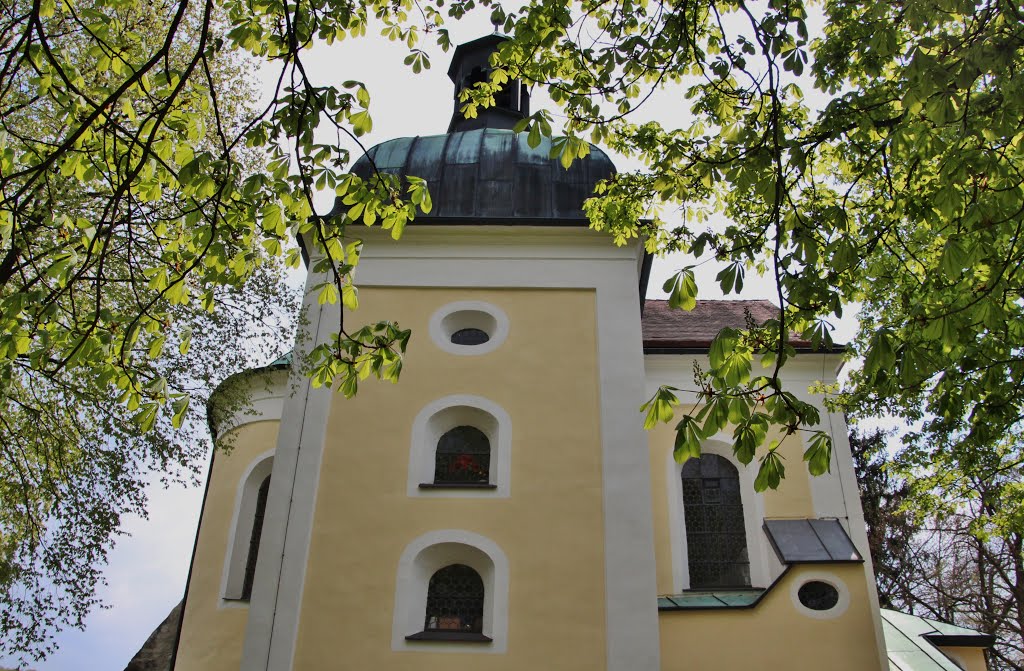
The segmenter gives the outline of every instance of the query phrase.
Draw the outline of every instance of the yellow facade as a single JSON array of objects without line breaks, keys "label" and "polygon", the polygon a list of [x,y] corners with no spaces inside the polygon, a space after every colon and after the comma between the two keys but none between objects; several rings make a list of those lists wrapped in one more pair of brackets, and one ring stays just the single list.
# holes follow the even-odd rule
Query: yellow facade
[{"label": "yellow facade", "polygon": [[[400,385],[366,382],[354,399],[334,398],[327,427],[294,669],[329,669],[342,649],[351,668],[386,669],[598,669],[604,667],[604,593],[602,482],[593,291],[579,290],[471,290],[376,288],[362,291],[358,320],[393,319],[414,332]],[[501,655],[391,651],[391,633],[398,560],[406,545],[429,530],[464,529],[491,539],[507,553],[510,565],[508,652]],[[476,394],[501,406],[512,418],[511,495],[507,498],[413,498],[406,493],[412,424],[417,413],[430,401],[452,394]],[[505,343],[484,356],[459,356],[441,351],[428,337],[430,315],[446,303],[467,300],[487,301],[505,311],[512,325]]]},{"label": "yellow facade", "polygon": [[988,667],[985,658],[984,650],[979,647],[957,646],[939,646],[940,650],[954,661],[965,671],[986,671]]},{"label": "yellow facade", "polygon": [[209,671],[213,669],[239,669],[248,612],[247,604],[243,602],[226,603],[223,599],[223,572],[227,559],[239,484],[254,460],[275,448],[279,421],[259,421],[241,426],[225,437],[233,444],[230,452],[218,453],[211,468],[183,619],[181,642],[178,649],[175,671]]},{"label": "yellow facade", "polygon": [[659,615],[662,667],[663,671],[773,669],[792,671],[817,671],[823,668],[854,671],[880,668],[863,568],[860,564],[829,565],[828,571],[844,582],[850,591],[850,603],[843,614],[830,619],[815,619],[798,613],[792,599],[792,585],[809,574],[814,575],[820,573],[814,566],[794,566],[754,608],[663,612]]}]

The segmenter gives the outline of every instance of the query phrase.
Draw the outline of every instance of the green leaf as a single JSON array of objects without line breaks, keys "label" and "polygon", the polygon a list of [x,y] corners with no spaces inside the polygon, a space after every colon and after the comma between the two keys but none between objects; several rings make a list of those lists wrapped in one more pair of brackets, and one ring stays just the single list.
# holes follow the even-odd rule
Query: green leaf
[{"label": "green leaf", "polygon": [[815,476],[819,476],[830,471],[830,467],[832,447],[832,441],[830,436],[824,432],[818,430],[811,439],[808,449],[804,453],[803,457],[804,461],[808,463],[808,468],[810,473]]},{"label": "green leaf", "polygon": [[771,449],[762,457],[758,473],[755,479],[754,488],[756,492],[762,492],[768,489],[776,490],[785,476],[785,468],[781,458],[774,449]]},{"label": "green leaf", "polygon": [[650,430],[659,423],[667,423],[673,418],[674,412],[674,407],[679,404],[677,397],[673,394],[671,388],[662,386],[651,399],[641,406],[641,411],[646,413],[644,428]]},{"label": "green leaf", "polygon": [[705,436],[695,417],[685,415],[675,427],[676,435],[674,446],[673,457],[677,463],[683,463],[690,458],[699,458],[701,454],[701,445]]},{"label": "green leaf", "polygon": [[763,413],[754,413],[737,425],[733,433],[733,453],[744,466],[752,461],[758,447],[762,445],[766,437],[769,426],[768,418]]},{"label": "green leaf", "polygon": [[888,373],[893,370],[897,359],[894,347],[894,341],[892,333],[887,329],[878,329],[871,338],[864,365],[864,373],[870,376],[875,376],[882,372]]},{"label": "green leaf", "polygon": [[688,267],[681,270],[664,283],[663,290],[669,294],[669,307],[690,311],[696,307],[697,287],[694,273],[692,269]]},{"label": "green leaf", "polygon": [[153,429],[156,422],[159,405],[154,402],[146,402],[140,406],[141,410],[132,417],[132,421],[139,430],[143,433],[147,433]]}]

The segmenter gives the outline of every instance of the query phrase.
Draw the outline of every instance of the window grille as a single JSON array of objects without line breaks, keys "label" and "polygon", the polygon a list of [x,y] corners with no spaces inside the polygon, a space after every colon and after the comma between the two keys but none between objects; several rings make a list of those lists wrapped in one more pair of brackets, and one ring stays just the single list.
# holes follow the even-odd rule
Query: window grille
[{"label": "window grille", "polygon": [[265,514],[271,476],[267,476],[262,483],[258,491],[254,517],[241,596],[241,600],[250,600],[251,596],[255,571]]},{"label": "window grille", "polygon": [[472,633],[481,633],[484,601],[484,587],[482,579],[474,569],[462,564],[453,564],[438,570],[429,580],[424,631],[458,631]]},{"label": "window grille", "polygon": [[489,483],[490,447],[489,438],[477,428],[469,426],[459,426],[443,434],[438,443],[435,460],[434,484]]},{"label": "window grille", "polygon": [[709,454],[696,459],[690,459],[684,464],[681,475],[690,579],[690,588],[750,587],[750,570],[738,471],[727,459]]},{"label": "window grille", "polygon": [[468,346],[474,346],[483,344],[489,341],[489,336],[485,331],[475,328],[464,328],[458,330],[453,333],[450,339],[453,344]]}]

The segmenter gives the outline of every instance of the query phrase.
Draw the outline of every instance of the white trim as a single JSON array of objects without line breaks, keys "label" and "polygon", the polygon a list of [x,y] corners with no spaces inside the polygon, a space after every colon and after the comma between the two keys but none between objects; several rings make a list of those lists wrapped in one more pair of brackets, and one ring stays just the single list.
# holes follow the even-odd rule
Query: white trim
[{"label": "white trim", "polygon": [[[789,591],[791,600],[797,612],[809,618],[819,620],[827,620],[839,617],[846,611],[850,604],[850,593],[844,581],[834,574],[820,571],[813,571],[809,572],[802,572],[792,580]],[[808,608],[801,603],[798,596],[799,589],[808,582],[822,581],[832,586],[837,590],[839,597],[836,606],[828,610],[820,611]]]},{"label": "white trim", "polygon": [[[285,399],[275,452],[274,477],[271,482],[253,589],[248,614],[241,666],[241,671],[286,671],[292,668],[298,632],[301,605],[327,421],[334,392],[327,387],[313,388],[307,372],[293,364],[289,374],[289,394]],[[307,277],[306,290],[294,354],[296,362],[301,362],[317,343],[324,342],[338,323],[340,305],[318,305],[316,293],[309,289],[325,279],[322,274],[310,273]]]},{"label": "white trim", "polygon": [[[434,313],[429,322],[429,333],[435,344],[445,352],[458,355],[480,355],[492,352],[506,340],[509,330],[509,320],[504,311],[492,304],[480,301],[459,301],[444,305]],[[478,345],[462,345],[451,342],[452,335],[457,331],[465,328],[474,328],[484,331],[488,336],[488,341]]]},{"label": "white trim", "polygon": [[[412,425],[407,483],[407,494],[411,497],[436,498],[507,498],[511,492],[511,421],[507,412],[499,405],[482,397],[470,395],[452,395],[437,400],[424,407],[417,415]],[[436,450],[439,438],[447,431],[461,425],[471,425],[487,434],[491,448],[489,483],[496,485],[496,489],[420,489],[419,484],[433,482]]]},{"label": "white trim", "polygon": [[[222,416],[217,410],[217,393],[213,397],[212,402],[214,409],[213,413],[215,429],[218,436],[223,436],[233,430],[245,425],[262,421],[280,421],[287,390],[288,370],[257,371],[241,374],[241,379],[224,381],[227,386],[245,385],[249,389],[237,392],[249,394],[244,408],[234,408],[228,416]],[[267,383],[259,386],[257,381],[263,381]]]},{"label": "white trim", "polygon": [[[702,454],[713,454],[724,458],[738,469],[739,479],[752,587],[766,588],[781,570],[781,566],[777,573],[772,571],[767,546],[761,529],[764,517],[764,497],[755,491],[756,464],[744,465],[736,460],[723,433],[702,443]],[[689,564],[681,478],[682,465],[676,462],[671,452],[669,452],[665,471],[668,477],[668,497],[671,553],[674,591],[678,593],[690,588]]]},{"label": "white trim", "polygon": [[[469,531],[449,529],[428,532],[411,542],[402,553],[397,570],[392,633],[392,650],[418,652],[500,654],[507,652],[508,639],[509,567],[507,558],[499,546],[489,539]],[[489,643],[459,643],[432,641],[408,641],[405,637],[423,631],[424,624],[427,590],[430,577],[438,570],[453,563],[464,564],[479,572],[485,588],[483,633],[493,640]]]},{"label": "white trim", "polygon": [[271,475],[275,450],[271,449],[252,460],[238,482],[230,531],[228,536],[229,545],[226,551],[220,591],[220,607],[248,607],[249,602],[241,600],[243,584],[253,527],[259,488],[265,478]]}]

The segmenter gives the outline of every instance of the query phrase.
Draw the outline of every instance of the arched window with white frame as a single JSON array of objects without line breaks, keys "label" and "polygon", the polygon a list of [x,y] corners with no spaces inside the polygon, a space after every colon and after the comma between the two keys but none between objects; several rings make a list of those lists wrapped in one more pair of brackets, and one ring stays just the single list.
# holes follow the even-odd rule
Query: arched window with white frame
[{"label": "arched window with white frame", "polygon": [[222,594],[225,601],[247,602],[251,596],[260,542],[263,534],[273,460],[273,451],[269,451],[253,460],[240,480],[236,496],[235,511],[226,555]]},{"label": "arched window with white frame", "polygon": [[244,576],[241,599],[247,601],[251,598],[256,566],[262,534],[270,483],[270,475],[263,479],[257,494],[256,507],[254,513]]},{"label": "arched window with white frame", "polygon": [[474,533],[462,530],[449,529],[428,532],[408,545],[399,560],[392,634],[392,649],[398,651],[416,651],[448,653],[501,654],[507,652],[509,583],[509,567],[507,557],[493,541]]},{"label": "arched window with white frame", "polygon": [[705,454],[700,457],[687,460],[680,471],[685,524],[689,586],[694,589],[750,587],[751,583],[746,531],[739,473],[736,467],[725,458],[714,454]]}]

